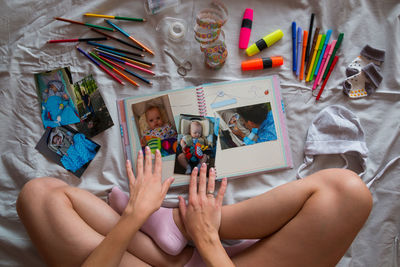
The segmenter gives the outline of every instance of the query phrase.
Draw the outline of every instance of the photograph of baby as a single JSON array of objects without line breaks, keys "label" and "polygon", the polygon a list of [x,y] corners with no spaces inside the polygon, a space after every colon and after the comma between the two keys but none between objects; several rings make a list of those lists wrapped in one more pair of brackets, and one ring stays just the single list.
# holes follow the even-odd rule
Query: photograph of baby
[{"label": "photograph of baby", "polygon": [[189,115],[185,115],[181,114],[179,119],[178,144],[176,154],[176,159],[174,173],[190,175],[194,167],[200,167],[202,163],[206,163],[208,169],[215,166],[216,143],[218,138],[219,120],[218,118]]},{"label": "photograph of baby", "polygon": [[78,112],[81,120],[81,122],[76,124],[78,131],[84,134],[88,137],[92,137],[113,126],[114,124],[101,94],[98,89],[98,85],[91,74],[83,79],[73,84],[75,98],[77,103]]},{"label": "photograph of baby", "polygon": [[41,115],[44,127],[45,128],[78,123],[80,120],[76,106],[76,100],[70,96],[73,96],[71,85],[72,81],[70,72],[68,68],[55,69],[56,70],[39,73],[34,75],[37,88],[38,97],[41,104]]},{"label": "photograph of baby", "polygon": [[221,149],[226,149],[243,146],[255,144],[268,141],[276,140],[277,136],[273,116],[271,109],[271,105],[270,102],[248,106],[246,106],[220,111],[217,112],[221,119],[220,126],[220,139]]},{"label": "photograph of baby", "polygon": [[175,154],[177,145],[177,133],[172,113],[169,107],[170,107],[168,96],[162,96],[147,101],[134,104],[132,104],[132,110],[139,134],[140,143],[143,150],[145,146],[149,146],[153,154],[155,153],[156,149],[159,149],[163,157]]},{"label": "photograph of baby", "polygon": [[76,131],[72,128],[68,126],[60,126],[62,127],[47,128],[45,132],[36,147],[37,150],[47,157],[51,159],[78,177],[80,177],[86,169],[89,164],[94,158],[97,152],[101,148],[98,144],[85,137],[83,134]]}]

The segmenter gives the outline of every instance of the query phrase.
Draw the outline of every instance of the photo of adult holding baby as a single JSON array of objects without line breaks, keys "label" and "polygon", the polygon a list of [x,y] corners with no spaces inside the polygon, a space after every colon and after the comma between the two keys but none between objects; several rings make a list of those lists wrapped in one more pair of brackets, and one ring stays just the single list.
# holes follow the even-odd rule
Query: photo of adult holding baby
[{"label": "photo of adult holding baby", "polygon": [[134,115],[139,134],[140,144],[143,149],[147,146],[149,146],[153,154],[158,149],[163,157],[176,154],[177,138],[177,133],[170,107],[168,97],[163,96],[161,97],[155,98],[148,101],[132,104],[132,111]]},{"label": "photo of adult holding baby", "polygon": [[221,148],[225,149],[255,144],[268,141],[277,140],[275,125],[270,103],[263,103],[254,105],[235,108],[217,112],[221,118],[220,135]]},{"label": "photo of adult holding baby", "polygon": [[215,165],[216,143],[219,124],[219,119],[208,117],[189,115],[180,115],[179,123],[178,142],[176,157],[175,169],[174,173],[190,175],[194,167],[199,167],[204,163],[206,163],[209,169]]}]

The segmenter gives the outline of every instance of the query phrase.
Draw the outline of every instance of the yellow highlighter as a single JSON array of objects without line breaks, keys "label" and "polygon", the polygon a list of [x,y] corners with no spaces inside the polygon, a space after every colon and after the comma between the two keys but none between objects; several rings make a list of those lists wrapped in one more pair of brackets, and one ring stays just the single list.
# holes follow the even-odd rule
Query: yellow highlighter
[{"label": "yellow highlighter", "polygon": [[308,82],[310,79],[312,67],[313,67],[316,56],[319,46],[322,36],[322,34],[319,34],[318,37],[314,50],[311,62],[309,68],[308,73],[306,78],[306,82]]},{"label": "yellow highlighter", "polygon": [[283,32],[279,29],[271,33],[259,40],[255,43],[250,46],[245,50],[247,55],[250,56],[252,56],[258,53],[262,50],[269,47],[279,40],[283,37]]}]

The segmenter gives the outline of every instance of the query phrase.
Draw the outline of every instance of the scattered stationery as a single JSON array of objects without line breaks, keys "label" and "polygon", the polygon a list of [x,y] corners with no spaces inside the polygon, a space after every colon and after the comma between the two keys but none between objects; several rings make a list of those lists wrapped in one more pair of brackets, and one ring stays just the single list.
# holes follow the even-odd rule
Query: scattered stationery
[{"label": "scattered stationery", "polygon": [[117,48],[107,45],[97,43],[92,41],[91,41],[86,42],[90,45],[91,45],[104,48],[108,50],[113,50],[117,52],[120,52],[130,54],[139,57],[144,57],[144,55],[122,49]]},{"label": "scattered stationery", "polygon": [[326,79],[326,77],[330,68],[330,66],[332,63],[335,57],[335,55],[341,44],[343,39],[344,33],[340,33],[338,37],[337,41],[335,45],[331,56],[328,62],[327,67],[323,76],[322,79]]},{"label": "scattered stationery", "polygon": [[126,65],[137,69],[150,74],[154,75],[156,74],[152,71],[141,67],[131,63],[123,60],[119,58],[115,57],[111,55],[100,52],[99,51],[99,56],[105,57],[112,60],[122,63]]},{"label": "scattered stationery", "polygon": [[322,93],[328,80],[331,73],[338,60],[338,56],[335,56],[331,65],[328,71],[326,78],[325,78],[323,83],[318,94],[316,98],[316,102],[317,101],[319,100]]},{"label": "scattered stationery", "polygon": [[54,19],[61,21],[62,21],[74,24],[82,25],[90,27],[97,28],[110,31],[114,31],[114,29],[102,26],[92,24],[88,23],[85,23],[68,19],[63,18],[59,17],[55,17]]},{"label": "scattered stationery", "polygon": [[105,23],[106,22],[121,33],[130,39],[141,47],[149,53],[153,55],[154,55],[154,52],[146,46],[137,40],[136,39],[121,28],[115,24],[110,21],[105,19]]},{"label": "scattered stationery", "polygon": [[[305,77],[307,77],[311,63],[311,61],[310,57],[312,57],[312,54],[314,50],[319,34],[319,27],[316,27],[315,31],[313,37],[314,35],[311,47],[309,53],[309,55],[306,67],[305,68]],[[310,40],[310,37],[309,38]]]},{"label": "scattered stationery", "polygon": [[129,43],[123,40],[113,36],[107,33],[105,33],[97,29],[93,28],[90,29],[102,35],[119,42],[123,44],[131,47],[140,51],[146,51],[143,48],[134,44]]},{"label": "scattered stationery", "polygon": [[96,65],[104,71],[120,84],[124,85],[124,84],[121,80],[108,70],[102,65],[98,62],[91,56],[83,50],[81,48],[77,47],[76,47],[79,52],[80,52]]},{"label": "scattered stationery", "polygon": [[95,38],[95,37],[93,38],[83,38],[67,39],[53,40],[49,40],[48,43],[53,43],[70,42],[79,42],[96,41],[101,41],[109,39],[106,37],[101,37]]},{"label": "scattered stationery", "polygon": [[292,52],[293,62],[293,66],[292,68],[293,72],[296,72],[297,65],[297,61],[296,44],[296,22],[292,22]]},{"label": "scattered stationery", "polygon": [[301,27],[298,27],[297,34],[297,51],[296,49],[297,56],[297,60],[296,65],[297,63],[296,70],[296,76],[299,76],[301,65],[302,47],[302,36],[303,32]]},{"label": "scattered stationery", "polygon": [[312,32],[314,19],[315,15],[313,12],[311,15],[309,28],[308,33],[308,37],[306,49],[305,62],[308,62],[309,58],[310,48],[310,44],[312,36]]},{"label": "scattered stationery", "polygon": [[125,17],[117,16],[107,15],[97,14],[89,13],[85,13],[84,16],[93,17],[98,17],[112,19],[121,20],[136,21],[140,22],[144,22],[147,20],[144,18],[137,18]]},{"label": "scattered stationery", "polygon": [[304,67],[306,51],[306,48],[308,40],[308,32],[306,31],[304,31],[303,36],[302,57],[301,62],[301,63],[299,79],[301,81],[303,80],[304,72]]}]

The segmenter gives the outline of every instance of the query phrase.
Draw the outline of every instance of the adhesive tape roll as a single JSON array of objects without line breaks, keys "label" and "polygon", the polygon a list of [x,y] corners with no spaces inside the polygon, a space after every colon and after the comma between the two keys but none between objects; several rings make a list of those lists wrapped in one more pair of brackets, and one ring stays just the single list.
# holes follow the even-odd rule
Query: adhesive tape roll
[{"label": "adhesive tape roll", "polygon": [[168,32],[168,36],[171,40],[176,41],[180,41],[184,38],[186,31],[186,27],[182,22],[176,21],[170,24]]}]

